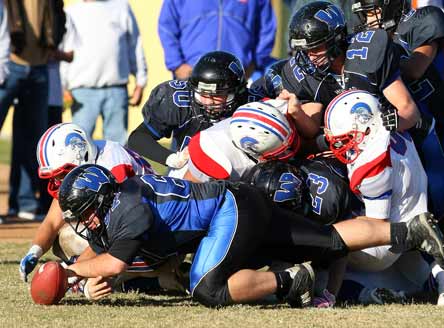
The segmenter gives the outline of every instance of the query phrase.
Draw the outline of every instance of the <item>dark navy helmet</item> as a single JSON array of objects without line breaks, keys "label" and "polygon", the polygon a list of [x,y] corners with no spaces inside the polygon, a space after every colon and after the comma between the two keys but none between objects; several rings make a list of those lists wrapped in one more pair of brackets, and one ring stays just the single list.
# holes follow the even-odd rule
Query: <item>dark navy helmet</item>
[{"label": "dark navy helmet", "polygon": [[246,182],[257,187],[269,197],[273,201],[279,205],[290,210],[298,212],[303,212],[305,209],[305,202],[307,190],[302,173],[297,167],[288,163],[280,161],[270,161],[257,164],[242,175],[242,181]]},{"label": "dark navy helmet", "polygon": [[[347,36],[347,30],[344,13],[338,6],[325,1],[316,1],[305,5],[298,10],[292,17],[289,26],[289,46],[294,51],[296,63],[307,74],[312,75],[316,73],[323,74],[327,71],[330,66],[332,61],[345,51],[347,44],[346,38]],[[326,63],[321,64],[315,61],[311,61],[307,52],[323,45],[326,45],[326,53],[327,59]]]},{"label": "dark navy helmet", "polygon": [[[247,101],[247,84],[245,72],[242,64],[238,58],[230,53],[222,51],[214,51],[207,53],[200,58],[194,67],[191,75],[188,81],[189,86],[192,91],[191,99],[193,107],[199,108],[208,119],[214,121],[230,116],[233,111]],[[200,101],[201,96],[211,96],[215,97],[219,96],[226,97],[226,101],[220,104],[206,105]]]},{"label": "dark navy helmet", "polygon": [[89,231],[89,236],[101,237],[106,232],[105,221],[105,217],[112,206],[115,194],[118,188],[118,184],[111,172],[107,169],[101,166],[93,164],[85,164],[75,168],[64,178],[59,191],[59,203],[63,213],[64,220],[71,225],[78,234],[84,238],[89,221],[95,216],[99,219],[100,225],[93,230]]},{"label": "dark navy helmet", "polygon": [[[410,1],[406,0],[354,0],[352,7],[352,12],[358,16],[360,23],[353,28],[357,32],[372,28],[381,28],[389,31],[395,29],[399,23],[403,15],[405,15],[411,8]],[[375,20],[367,24],[367,14],[372,12],[375,16]]]}]

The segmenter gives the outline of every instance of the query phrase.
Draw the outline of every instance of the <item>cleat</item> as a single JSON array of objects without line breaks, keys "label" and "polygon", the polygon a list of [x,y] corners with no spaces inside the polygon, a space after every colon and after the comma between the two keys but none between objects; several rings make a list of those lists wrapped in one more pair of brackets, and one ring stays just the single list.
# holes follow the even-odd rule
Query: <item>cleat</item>
[{"label": "cleat", "polygon": [[359,302],[365,305],[376,304],[376,305],[393,304],[405,304],[407,300],[405,293],[402,291],[398,292],[392,289],[388,288],[373,288],[375,289],[364,288],[361,292],[359,296]]},{"label": "cleat", "polygon": [[433,256],[438,265],[443,266],[444,264],[444,255],[443,242],[444,238],[442,233],[438,227],[438,223],[431,213],[423,213],[416,216],[407,222],[407,229],[408,229],[406,241],[406,245],[410,248],[415,248]]},{"label": "cleat", "polygon": [[296,308],[300,308],[307,307],[312,305],[313,298],[313,294],[315,278],[314,272],[310,264],[304,263],[285,270],[289,272],[293,280],[291,287],[288,293],[283,299],[292,307]]}]

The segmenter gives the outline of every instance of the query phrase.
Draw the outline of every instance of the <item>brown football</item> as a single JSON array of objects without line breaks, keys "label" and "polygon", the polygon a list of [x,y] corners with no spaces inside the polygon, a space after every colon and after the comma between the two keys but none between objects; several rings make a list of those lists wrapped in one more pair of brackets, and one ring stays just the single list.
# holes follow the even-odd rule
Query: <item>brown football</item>
[{"label": "brown football", "polygon": [[67,274],[64,268],[57,262],[51,261],[41,265],[34,275],[31,284],[31,294],[33,301],[37,304],[49,305],[56,304],[62,299],[65,294],[68,287],[68,283]]}]

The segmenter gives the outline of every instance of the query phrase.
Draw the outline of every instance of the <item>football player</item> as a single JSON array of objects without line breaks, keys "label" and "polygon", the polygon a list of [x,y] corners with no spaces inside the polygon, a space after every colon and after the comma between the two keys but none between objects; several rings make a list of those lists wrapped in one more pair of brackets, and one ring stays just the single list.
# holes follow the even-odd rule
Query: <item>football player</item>
[{"label": "football player", "polygon": [[[28,252],[20,262],[19,270],[21,278],[26,282],[28,276],[36,266],[39,258],[53,246],[53,252],[68,264],[87,247],[87,242],[79,236],[72,233],[72,229],[64,223],[58,200],[58,193],[61,182],[67,173],[78,165],[89,163],[97,163],[109,168],[117,181],[121,182],[136,174],[153,173],[152,169],[148,162],[134,152],[121,146],[119,143],[110,141],[92,141],[82,128],[72,123],[61,123],[51,127],[43,134],[38,143],[36,153],[39,166],[39,176],[43,179],[49,179],[48,192],[53,198],[51,206],[46,216],[38,229]],[[129,271],[139,272],[150,271],[149,266],[142,261],[136,261]]]},{"label": "football player", "polygon": [[[270,256],[295,263],[303,260],[320,258],[331,259],[341,256],[349,250],[395,242],[401,248],[426,245],[443,260],[442,237],[433,228],[429,219],[424,215],[419,215],[407,224],[400,223],[404,230],[394,238],[388,232],[377,236],[373,234],[358,242],[354,233],[350,234],[347,227],[357,224],[362,227],[371,226],[376,222],[360,220],[348,220],[328,226],[321,226],[312,221],[273,205],[258,189],[243,183],[229,183],[222,181],[199,183],[151,174],[133,177],[119,185],[108,170],[97,165],[83,165],[72,170],[63,180],[59,194],[60,203],[64,218],[78,233],[82,233],[79,227],[86,227],[90,247],[84,257],[68,267],[68,274],[83,277],[114,276],[124,271],[136,255],[140,255],[152,263],[161,264],[174,254],[188,253],[191,249],[196,252],[190,272],[190,290],[193,297],[205,306],[218,306],[255,301],[273,293],[281,297],[294,307],[304,307],[311,304],[314,279],[314,274],[309,264],[297,265],[286,270],[262,272],[254,270],[250,261],[256,256],[268,251]],[[381,222],[387,229],[392,225]],[[362,228],[361,234],[368,230]]]},{"label": "football player", "polygon": [[[239,105],[262,98],[262,95],[253,94],[247,87],[247,83],[243,66],[237,57],[229,53],[221,51],[214,51],[203,55],[196,64],[188,81],[171,80],[160,84],[152,91],[149,99],[142,110],[144,120],[130,135],[128,142],[129,147],[147,158],[167,166],[172,169],[180,169],[186,164],[188,157],[186,147],[191,137],[198,132],[207,128],[222,119],[230,116]],[[159,144],[158,139],[173,137],[172,148],[168,149]],[[184,175],[177,171],[178,176]]]},{"label": "football player", "polygon": [[360,19],[361,23],[356,28],[362,30],[375,27],[387,30],[397,44],[402,45],[408,56],[403,57],[401,61],[401,73],[407,85],[421,112],[422,119],[419,123],[429,126],[427,133],[416,133],[412,134],[423,162],[428,178],[432,212],[440,218],[444,214],[444,207],[440,191],[444,188],[444,179],[442,175],[442,167],[444,163],[444,155],[442,147],[444,143],[444,115],[441,109],[444,98],[444,68],[441,63],[444,52],[443,44],[444,30],[444,14],[439,8],[428,6],[415,10],[410,8],[409,2],[404,0],[379,1],[375,0],[354,1],[352,10]]},{"label": "football player", "polygon": [[[289,28],[289,40],[290,46],[295,52],[295,56],[289,60],[282,70],[283,87],[290,92],[295,93],[300,102],[301,111],[307,115],[300,115],[300,119],[310,120],[316,123],[305,130],[304,134],[314,136],[319,133],[319,127],[323,125],[323,112],[333,98],[345,90],[352,88],[365,90],[384,99],[397,109],[400,117],[399,126],[401,130],[410,128],[418,122],[420,115],[417,107],[400,76],[399,65],[401,51],[392,41],[386,32],[380,29],[367,30],[357,34],[350,38],[346,33],[346,23],[342,10],[329,2],[321,1],[315,1],[304,6],[292,16]],[[303,130],[299,129],[302,135]]]}]

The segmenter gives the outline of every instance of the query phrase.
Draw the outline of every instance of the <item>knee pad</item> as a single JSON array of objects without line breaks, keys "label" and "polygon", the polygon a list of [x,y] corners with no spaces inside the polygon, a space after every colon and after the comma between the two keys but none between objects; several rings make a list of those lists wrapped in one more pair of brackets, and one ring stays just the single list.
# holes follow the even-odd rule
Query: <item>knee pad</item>
[{"label": "knee pad", "polygon": [[72,257],[78,256],[88,247],[88,242],[77,234],[71,227],[69,224],[65,224],[60,230],[58,235],[53,244],[52,250],[54,255],[60,258],[65,262],[69,262]]},{"label": "knee pad", "polygon": [[206,283],[204,278],[194,289],[192,292],[192,297],[200,303],[208,307],[219,307],[227,305],[232,304],[232,300],[228,288],[228,284],[227,280],[222,286],[210,286]]}]

